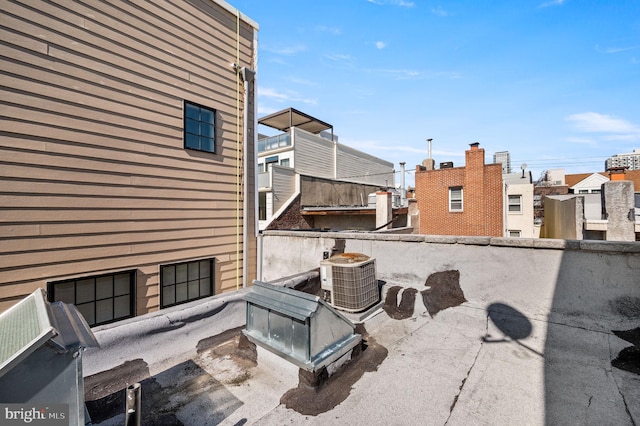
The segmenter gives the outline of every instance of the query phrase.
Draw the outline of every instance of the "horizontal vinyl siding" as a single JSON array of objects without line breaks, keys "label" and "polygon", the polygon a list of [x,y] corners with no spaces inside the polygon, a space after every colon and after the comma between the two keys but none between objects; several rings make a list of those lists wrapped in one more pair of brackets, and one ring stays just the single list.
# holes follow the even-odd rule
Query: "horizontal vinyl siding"
[{"label": "horizontal vinyl siding", "polygon": [[302,175],[307,175],[330,179],[334,179],[334,144],[333,142],[294,127],[294,142],[295,156],[294,163],[296,172]]},{"label": "horizontal vinyl siding", "polygon": [[384,187],[388,186],[393,188],[394,182],[393,163],[388,162],[370,155],[341,144],[337,144],[337,180],[369,184]]},{"label": "horizontal vinyl siding", "polygon": [[296,173],[293,169],[277,166],[272,166],[273,170],[272,195],[273,193],[273,213],[277,212],[284,204],[295,192],[295,177]]},{"label": "horizontal vinyl siding", "polygon": [[[49,281],[121,270],[137,269],[137,314],[158,308],[158,265],[206,257],[216,257],[216,293],[237,287],[242,271],[242,190],[253,191],[253,152],[238,151],[237,138],[243,134],[242,124],[243,90],[231,62],[254,68],[254,29],[212,1],[116,2],[55,0],[48,2],[3,1],[0,52],[0,178],[0,311]],[[183,105],[184,99],[216,109],[216,154],[183,149]],[[241,188],[242,155],[249,157],[249,188]],[[255,198],[251,194],[246,201],[252,218]],[[254,238],[253,220],[249,220],[249,238]],[[235,33],[240,26],[239,44]],[[255,253],[255,242],[248,245]]]}]

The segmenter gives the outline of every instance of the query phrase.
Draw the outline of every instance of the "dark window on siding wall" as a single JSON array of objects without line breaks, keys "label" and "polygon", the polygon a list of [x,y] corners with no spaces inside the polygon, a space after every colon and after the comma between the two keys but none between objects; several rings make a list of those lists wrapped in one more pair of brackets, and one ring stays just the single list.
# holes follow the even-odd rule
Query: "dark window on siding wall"
[{"label": "dark window on siding wall", "polygon": [[214,294],[214,258],[209,259],[205,259],[160,266],[161,302],[161,307],[164,308],[175,305],[210,296]]},{"label": "dark window on siding wall", "polygon": [[126,271],[117,273],[86,277],[48,283],[47,288],[48,299],[50,302],[61,301],[67,303],[74,304],[90,326],[95,326],[112,322],[134,316],[135,308],[135,271]]},{"label": "dark window on siding wall", "polygon": [[184,148],[216,153],[215,134],[215,121],[216,111],[212,109],[193,103],[185,101],[184,106]]}]

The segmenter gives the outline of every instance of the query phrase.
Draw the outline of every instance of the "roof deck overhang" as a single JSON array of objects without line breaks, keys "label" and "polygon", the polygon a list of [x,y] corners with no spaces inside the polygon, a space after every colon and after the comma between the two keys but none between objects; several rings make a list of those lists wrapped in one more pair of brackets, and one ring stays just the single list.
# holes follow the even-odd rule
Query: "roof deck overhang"
[{"label": "roof deck overhang", "polygon": [[318,119],[293,108],[288,108],[268,115],[259,119],[258,123],[287,133],[291,127],[296,127],[314,134],[318,134],[326,130],[331,130],[332,139],[333,141],[333,127],[332,125]]}]

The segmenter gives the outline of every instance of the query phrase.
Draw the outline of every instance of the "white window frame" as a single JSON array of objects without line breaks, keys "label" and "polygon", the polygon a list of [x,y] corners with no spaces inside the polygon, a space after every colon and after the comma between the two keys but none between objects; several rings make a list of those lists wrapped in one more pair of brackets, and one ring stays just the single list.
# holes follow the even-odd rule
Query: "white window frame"
[{"label": "white window frame", "polygon": [[[449,212],[464,212],[464,192],[462,186],[458,186],[454,187],[449,187]],[[459,196],[457,195],[457,191],[459,191]],[[455,207],[454,205],[455,202]],[[459,203],[459,208],[458,206]]]},{"label": "white window frame", "polygon": [[[509,194],[508,197],[508,213],[512,214],[513,213],[522,213],[522,195],[518,194]],[[517,202],[512,202],[512,199],[517,199]]]},{"label": "white window frame", "polygon": [[509,230],[507,231],[508,237],[515,238],[520,238],[522,234],[520,230]]}]

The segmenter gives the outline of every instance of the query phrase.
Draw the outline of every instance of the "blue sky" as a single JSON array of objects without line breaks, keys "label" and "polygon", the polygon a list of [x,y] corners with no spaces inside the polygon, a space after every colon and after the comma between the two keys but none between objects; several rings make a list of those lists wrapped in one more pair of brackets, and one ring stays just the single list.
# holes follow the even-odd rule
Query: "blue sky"
[{"label": "blue sky", "polygon": [[604,171],[604,160],[613,154],[630,152],[640,146],[640,1],[518,0],[469,0],[438,2],[416,0],[228,0],[232,5],[259,23],[258,110],[259,117],[287,107],[296,108],[333,125],[340,142],[395,163],[407,162],[407,183],[413,182],[413,169],[427,157],[426,138],[433,138],[433,157],[437,163],[449,160],[461,166],[469,143],[479,141],[489,163],[495,151],[509,150],[515,172],[525,162],[536,180],[544,169],[563,168],[569,173]]}]

